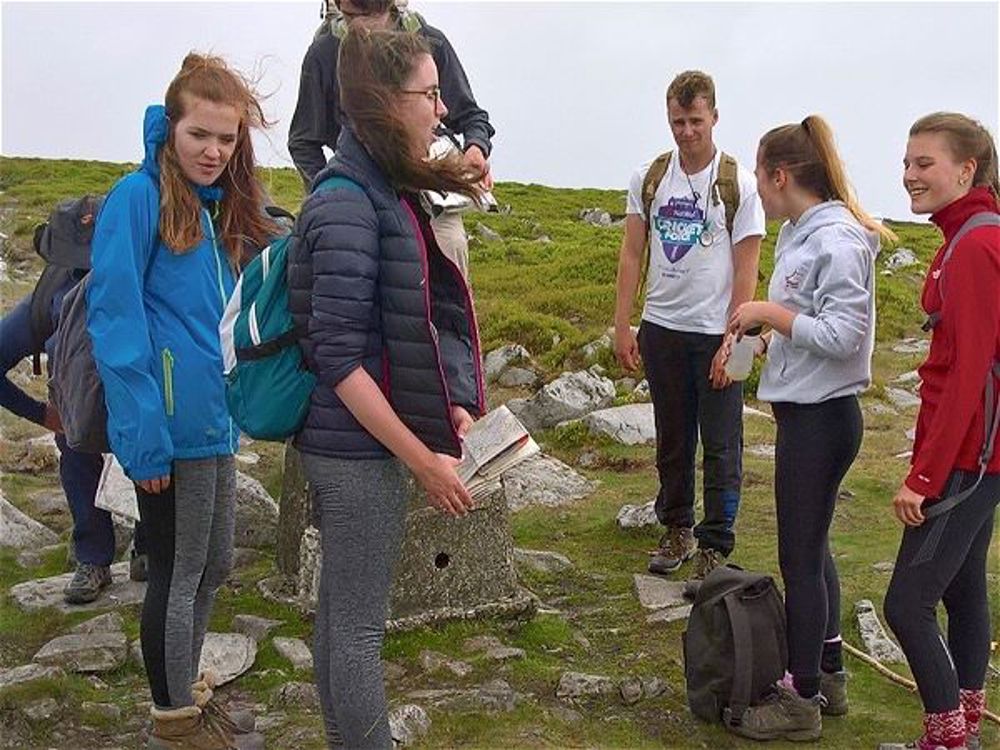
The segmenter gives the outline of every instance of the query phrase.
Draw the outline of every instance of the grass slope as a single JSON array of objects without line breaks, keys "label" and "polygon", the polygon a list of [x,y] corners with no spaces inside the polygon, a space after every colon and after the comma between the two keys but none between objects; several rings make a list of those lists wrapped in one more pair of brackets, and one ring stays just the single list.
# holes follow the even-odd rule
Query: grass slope
[{"label": "grass slope", "polygon": [[[511,517],[516,546],[563,552],[576,566],[563,575],[524,574],[524,583],[562,615],[542,615],[515,628],[495,622],[463,623],[387,637],[385,657],[406,668],[406,675],[389,685],[390,698],[400,702],[410,690],[477,685],[499,675],[527,698],[513,712],[500,715],[431,709],[432,729],[421,747],[625,747],[742,748],[759,747],[692,719],[685,706],[680,638],[682,623],[651,627],[633,592],[632,574],[645,572],[646,552],[657,543],[657,529],[620,531],[613,522],[620,505],[645,503],[655,490],[652,448],[615,446],[570,427],[538,435],[546,450],[572,464],[586,450],[594,463],[587,475],[600,480],[600,489],[583,503],[559,510],[532,508]],[[625,200],[621,191],[555,189],[501,182],[495,192],[510,213],[468,216],[472,274],[486,351],[508,341],[526,345],[548,376],[599,361],[614,379],[622,375],[606,350],[586,360],[579,346],[597,338],[610,323],[620,229],[589,227],[577,219],[578,209],[597,206],[617,215]],[[922,273],[939,241],[933,227],[893,222],[902,244],[915,251],[922,264],[878,279],[878,345],[875,358],[875,387],[865,396],[866,432],[861,454],[843,485],[851,494],[838,505],[833,528],[833,547],[841,575],[844,637],[858,643],[851,607],[861,598],[880,605],[889,577],[872,566],[893,560],[900,530],[888,506],[907,464],[896,456],[910,446],[904,432],[914,424],[914,411],[880,413],[885,383],[919,364],[919,356],[893,353],[889,345],[901,337],[920,335],[917,297]],[[136,735],[143,719],[134,702],[148,698],[142,671],[131,663],[97,682],[79,675],[0,694],[0,736],[10,736],[13,747],[49,747],[57,738],[54,731],[68,731],[73,747],[103,747]],[[2,251],[11,279],[0,284],[4,310],[30,288],[40,266],[30,249],[31,230],[57,199],[106,189],[131,167],[99,163],[0,158],[0,229],[7,237]],[[920,701],[848,657],[852,707],[848,717],[824,722],[825,748],[872,748],[880,740],[913,738],[919,730]],[[279,717],[268,733],[271,747],[323,748],[318,715],[297,707],[275,707],[272,691],[289,679],[310,680],[311,674],[294,672],[265,639],[254,667],[230,692],[269,706]],[[773,461],[746,453],[744,498],[737,524],[737,549],[732,560],[745,567],[778,574],[772,487]],[[285,621],[272,635],[311,637],[312,625],[295,611],[262,600],[253,583],[273,572],[270,556],[238,571],[219,597],[211,628],[228,630],[235,614],[249,612]],[[627,708],[617,697],[585,702],[568,714],[554,696],[555,682],[566,669],[612,676],[662,677],[669,683],[668,693]],[[86,615],[21,614],[5,595],[0,600],[0,669],[26,662],[41,645]],[[528,658],[500,666],[462,652],[463,639],[487,633],[526,650]],[[52,470],[35,475],[6,471],[0,482],[7,498],[28,509],[34,495],[58,486]],[[64,569],[63,554],[54,552],[35,569],[23,569],[9,553],[0,554],[0,593],[17,582]],[[474,672],[463,678],[424,674],[417,658],[428,648],[471,662]],[[264,170],[264,182],[279,204],[295,210],[302,197],[301,183],[291,170]],[[255,443],[261,462],[250,470],[274,493],[280,485],[280,446]],[[60,723],[31,724],[17,709],[43,696],[54,696],[60,705]],[[16,451],[16,443],[41,432],[3,413],[0,418],[5,437],[0,462]],[[747,447],[774,443],[774,424],[748,418],[744,431]],[[995,541],[991,559],[991,594],[995,625],[1000,611],[996,571],[1000,555]],[[87,702],[113,703],[125,717],[117,727]],[[765,278],[770,272],[776,227],[771,225],[761,258]],[[480,240],[477,222],[502,234],[502,241]],[[130,638],[138,633],[137,611],[125,613]],[[494,389],[490,401],[524,393]],[[999,739],[995,728],[988,726],[985,746]],[[30,387],[43,394],[45,385],[35,380]]]}]

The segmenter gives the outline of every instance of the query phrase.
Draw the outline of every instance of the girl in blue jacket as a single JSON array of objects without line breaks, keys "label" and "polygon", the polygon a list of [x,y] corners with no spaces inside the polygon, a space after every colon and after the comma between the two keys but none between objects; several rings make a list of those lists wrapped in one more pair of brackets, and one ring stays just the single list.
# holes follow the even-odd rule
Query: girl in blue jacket
[{"label": "girl in blue jacket", "polygon": [[98,218],[93,241],[93,264],[87,296],[87,324],[107,401],[109,445],[137,487],[141,520],[147,528],[149,581],[141,618],[142,651],[153,698],[151,748],[181,747],[229,748],[235,728],[211,698],[210,686],[196,674],[214,596],[230,570],[234,527],[236,429],[227,413],[218,325],[244,255],[277,233],[263,211],[263,192],[255,177],[250,128],[267,125],[250,85],[220,58],[189,54],[166,92],[165,104],[147,108],[144,125],[145,156],[140,169],[122,178],[110,192]]},{"label": "girl in blue jacket", "polygon": [[410,471],[425,492],[429,503],[447,513],[463,516],[473,503],[456,472],[462,436],[485,406],[477,332],[471,296],[459,269],[441,253],[413,193],[419,189],[444,189],[478,197],[476,184],[483,174],[470,174],[460,156],[430,161],[427,153],[446,108],[440,97],[438,72],[426,41],[412,33],[351,30],[341,45],[338,68],[342,108],[349,122],[340,134],[334,159],[317,175],[300,217],[301,240],[293,250],[289,272],[290,306],[298,324],[306,326],[305,356],[318,381],[303,428],[295,438],[320,518],[323,560],[315,629],[315,670],[329,744],[358,748],[391,747],[380,656],[392,571],[402,541]]}]

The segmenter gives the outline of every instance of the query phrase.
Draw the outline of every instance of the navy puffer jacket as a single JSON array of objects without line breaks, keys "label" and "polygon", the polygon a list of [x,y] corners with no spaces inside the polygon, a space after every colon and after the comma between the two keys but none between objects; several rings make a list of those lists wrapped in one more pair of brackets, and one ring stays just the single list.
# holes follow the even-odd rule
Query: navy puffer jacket
[{"label": "navy puffer jacket", "polygon": [[[450,406],[461,405],[475,416],[486,411],[477,327],[470,292],[459,270],[441,254],[415,201],[396,193],[349,127],[342,130],[335,156],[313,181],[314,191],[306,198],[297,227],[301,238],[294,243],[289,262],[290,308],[297,324],[309,331],[302,343],[306,361],[318,379],[304,425],[294,440],[300,451],[327,456],[356,459],[385,457],[388,451],[361,426],[334,392],[334,387],[360,365],[379,385],[399,417],[432,451],[461,456],[461,445],[450,420]],[[333,176],[343,178],[331,190],[314,188]]]}]

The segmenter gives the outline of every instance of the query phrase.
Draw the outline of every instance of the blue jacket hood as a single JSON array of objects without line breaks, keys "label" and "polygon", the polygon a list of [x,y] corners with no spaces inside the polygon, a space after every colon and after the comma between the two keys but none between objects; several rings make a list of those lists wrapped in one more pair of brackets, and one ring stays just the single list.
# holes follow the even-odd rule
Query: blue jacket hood
[{"label": "blue jacket hood", "polygon": [[[158,104],[147,106],[144,118],[143,131],[144,157],[141,166],[141,170],[146,172],[159,183],[160,171],[158,159],[160,149],[166,142],[169,136],[170,122],[164,105]],[[208,186],[192,185],[196,193],[202,201],[221,201],[224,193],[221,187],[216,185]]]}]

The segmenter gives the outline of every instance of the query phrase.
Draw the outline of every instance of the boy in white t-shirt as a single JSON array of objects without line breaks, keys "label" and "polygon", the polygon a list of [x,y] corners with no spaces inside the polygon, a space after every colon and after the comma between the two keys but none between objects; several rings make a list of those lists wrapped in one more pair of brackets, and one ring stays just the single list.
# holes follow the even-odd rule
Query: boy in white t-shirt
[{"label": "boy in white t-shirt", "polygon": [[[636,170],[630,182],[624,238],[620,252],[615,319],[615,354],[627,371],[645,367],[653,403],[657,437],[657,463],[660,485],[655,504],[656,517],[667,528],[649,564],[650,572],[664,574],[677,570],[684,561],[696,555],[694,579],[701,579],[734,549],[733,525],[739,504],[742,467],[742,383],[730,381],[724,371],[723,341],[730,314],[741,304],[754,298],[761,240],[765,233],[765,220],[753,173],[737,165],[738,206],[727,228],[727,202],[734,202],[735,192],[720,200],[719,177],[723,156],[712,140],[712,130],[718,119],[712,77],[697,70],[678,74],[667,89],[667,119],[677,147],[656,189],[647,218],[642,201],[643,184],[652,162]],[[650,246],[645,298],[638,338],[631,331],[630,318],[641,275],[647,238]],[[703,445],[704,519],[695,526],[694,509],[695,457],[699,433]]]}]

